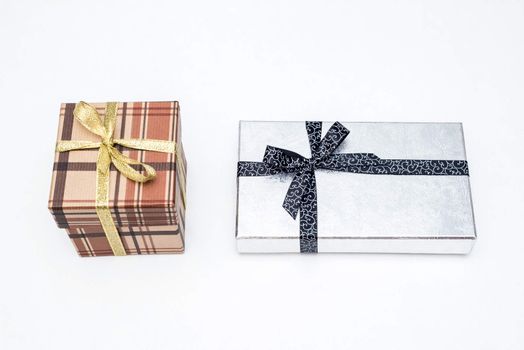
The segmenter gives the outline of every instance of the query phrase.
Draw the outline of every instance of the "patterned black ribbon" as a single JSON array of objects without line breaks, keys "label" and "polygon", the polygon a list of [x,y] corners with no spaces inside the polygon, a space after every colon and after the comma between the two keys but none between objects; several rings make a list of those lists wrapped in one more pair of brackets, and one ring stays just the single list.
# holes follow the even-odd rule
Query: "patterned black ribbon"
[{"label": "patterned black ribbon", "polygon": [[293,173],[294,177],[290,185],[283,203],[284,208],[295,220],[300,210],[300,249],[302,253],[317,253],[317,241],[318,221],[315,170],[321,169],[364,174],[411,175],[440,175],[463,176],[469,175],[467,161],[459,160],[382,159],[371,153],[351,153],[335,154],[334,152],[349,134],[349,130],[338,122],[334,123],[322,139],[322,122],[305,122],[312,156],[308,159],[294,152],[271,146],[267,146],[262,162],[238,161],[238,176],[266,176],[284,173]]}]

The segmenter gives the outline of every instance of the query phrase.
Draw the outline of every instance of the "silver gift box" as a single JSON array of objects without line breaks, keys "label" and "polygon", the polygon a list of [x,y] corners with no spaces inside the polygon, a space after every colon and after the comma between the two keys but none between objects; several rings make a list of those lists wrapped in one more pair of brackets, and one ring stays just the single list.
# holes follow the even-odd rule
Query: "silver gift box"
[{"label": "silver gift box", "polygon": [[[370,175],[324,170],[316,170],[318,206],[318,252],[403,253],[468,254],[473,247],[476,237],[469,181],[469,176]],[[299,219],[294,220],[283,208],[282,204],[293,175],[289,173],[269,176],[249,177],[238,177],[236,240],[239,253],[271,253],[300,252],[299,237]],[[335,153],[373,153],[381,158],[404,159],[466,160],[462,123],[390,123],[342,122],[351,132],[344,142],[336,149]],[[280,122],[240,121],[239,161],[261,161],[267,145],[283,148],[307,157],[311,156],[305,122]],[[323,136],[333,123],[322,122]]]}]

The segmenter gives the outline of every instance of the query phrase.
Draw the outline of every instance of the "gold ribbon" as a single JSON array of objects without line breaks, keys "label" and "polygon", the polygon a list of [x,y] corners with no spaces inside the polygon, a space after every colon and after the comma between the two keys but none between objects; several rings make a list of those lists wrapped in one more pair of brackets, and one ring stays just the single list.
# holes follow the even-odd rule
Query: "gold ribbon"
[{"label": "gold ribbon", "polygon": [[[101,138],[101,142],[83,141],[59,141],[56,148],[58,152],[87,149],[99,149],[96,171],[96,211],[112,250],[115,256],[124,256],[126,253],[117,229],[111,215],[109,207],[109,192],[110,168],[111,162],[126,177],[133,181],[143,183],[156,178],[156,172],[154,168],[124,155],[113,146],[117,144],[130,148],[141,150],[169,153],[175,153],[176,143],[172,141],[148,139],[112,139],[116,121],[117,107],[117,102],[109,102],[106,106],[106,113],[103,124],[98,113],[94,107],[85,102],[80,102],[76,105],[73,113],[76,119],[87,129]],[[145,169],[145,175],[135,169],[130,165],[140,165]]]}]

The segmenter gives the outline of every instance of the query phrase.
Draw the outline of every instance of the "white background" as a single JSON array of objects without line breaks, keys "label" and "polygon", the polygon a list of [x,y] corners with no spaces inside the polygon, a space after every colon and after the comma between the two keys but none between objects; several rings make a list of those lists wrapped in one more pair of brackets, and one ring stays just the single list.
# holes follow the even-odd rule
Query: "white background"
[{"label": "white background", "polygon": [[[523,182],[524,164],[524,3],[517,1],[359,1],[185,1],[0,1],[0,76],[2,176],[0,260],[0,348],[7,349],[520,349],[524,348],[524,190]],[[238,119],[273,120],[424,121],[463,121],[479,240],[470,256],[365,255],[239,255],[234,240]],[[187,249],[184,255],[113,258],[78,258],[64,232],[57,229],[46,208],[60,102],[80,101],[180,100],[182,109],[183,137],[189,163],[187,227]]]}]

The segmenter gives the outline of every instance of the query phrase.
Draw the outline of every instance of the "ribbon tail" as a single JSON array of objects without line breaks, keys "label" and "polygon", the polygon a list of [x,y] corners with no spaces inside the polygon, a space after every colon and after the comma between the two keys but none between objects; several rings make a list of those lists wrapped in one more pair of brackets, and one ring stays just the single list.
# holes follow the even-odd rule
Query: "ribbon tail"
[{"label": "ribbon tail", "polygon": [[100,148],[97,164],[96,180],[97,184],[96,203],[96,211],[108,241],[111,248],[115,256],[122,256],[126,255],[126,252],[112,217],[109,207],[109,188],[111,156],[108,147],[103,144]]},{"label": "ribbon tail", "polygon": [[[154,168],[148,164],[142,163],[126,156],[125,156],[116,149],[111,146],[110,152],[111,160],[117,169],[126,177],[131,180],[142,183],[152,180],[156,177],[156,172]],[[139,165],[145,169],[145,175],[134,169],[131,165]]]},{"label": "ribbon tail", "polygon": [[303,197],[309,185],[306,173],[300,172],[295,174],[286,194],[283,204],[283,207],[293,219],[297,219],[296,218],[300,209],[301,209]]},{"label": "ribbon tail", "polygon": [[317,199],[316,180],[314,171],[307,171],[307,180],[308,186],[305,187],[301,203],[300,212],[300,249],[301,253],[318,253],[318,210]]}]

